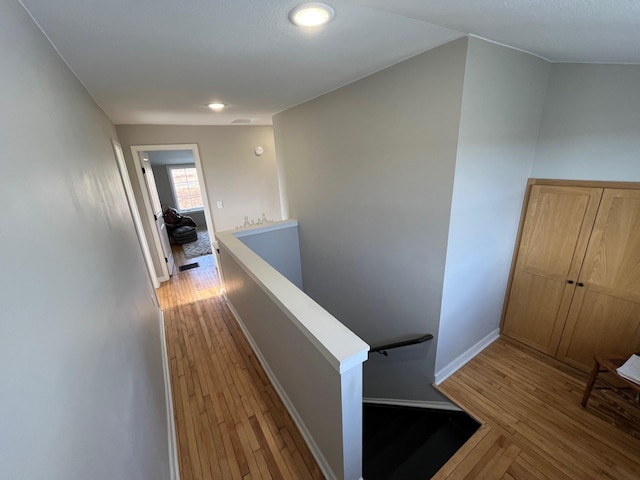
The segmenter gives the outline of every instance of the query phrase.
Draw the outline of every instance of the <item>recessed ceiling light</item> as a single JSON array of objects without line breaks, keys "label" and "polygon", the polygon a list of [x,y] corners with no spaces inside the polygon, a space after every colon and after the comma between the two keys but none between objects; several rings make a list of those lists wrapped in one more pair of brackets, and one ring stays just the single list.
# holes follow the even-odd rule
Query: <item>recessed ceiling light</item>
[{"label": "recessed ceiling light", "polygon": [[316,27],[327,23],[334,17],[335,13],[334,9],[330,6],[324,3],[318,2],[309,2],[298,6],[291,10],[289,14],[289,18],[291,22],[298,26],[309,27]]},{"label": "recessed ceiling light", "polygon": [[208,107],[215,111],[220,111],[224,109],[225,108],[225,104],[219,103],[211,103],[207,105],[209,106]]}]

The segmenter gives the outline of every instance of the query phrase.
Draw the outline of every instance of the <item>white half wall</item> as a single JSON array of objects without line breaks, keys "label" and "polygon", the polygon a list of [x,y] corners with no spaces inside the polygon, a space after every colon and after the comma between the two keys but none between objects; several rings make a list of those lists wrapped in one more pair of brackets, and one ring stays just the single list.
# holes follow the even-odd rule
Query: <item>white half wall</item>
[{"label": "white half wall", "polygon": [[0,1],[0,57],[2,61],[2,87],[0,93],[0,203],[5,206],[0,235],[0,379],[0,478],[27,480],[150,480],[170,480],[168,432],[158,311],[111,144],[115,129],[17,1]]},{"label": "white half wall", "polygon": [[[234,232],[217,233],[224,284],[229,305],[277,391],[300,429],[327,479],[360,480],[362,472],[362,364],[367,358],[368,345],[345,327],[237,238]],[[257,234],[268,226],[241,233]]]},{"label": "white half wall", "polygon": [[537,178],[624,181],[640,181],[640,65],[629,65],[553,64],[551,73],[538,145],[531,176]]},{"label": "white half wall", "polygon": [[470,37],[467,58],[453,193],[436,360],[436,376],[458,358],[499,326],[504,298],[526,185],[533,163],[550,67],[549,63],[537,57]]}]

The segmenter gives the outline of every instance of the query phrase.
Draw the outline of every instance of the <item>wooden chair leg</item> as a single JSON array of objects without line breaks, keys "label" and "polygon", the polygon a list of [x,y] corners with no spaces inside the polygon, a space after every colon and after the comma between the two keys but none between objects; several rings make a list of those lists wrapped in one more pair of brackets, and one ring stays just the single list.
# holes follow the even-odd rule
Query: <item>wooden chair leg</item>
[{"label": "wooden chair leg", "polygon": [[585,389],[581,403],[582,407],[586,408],[588,400],[597,378],[597,376],[600,370],[600,364],[596,358],[594,367],[591,373]]}]

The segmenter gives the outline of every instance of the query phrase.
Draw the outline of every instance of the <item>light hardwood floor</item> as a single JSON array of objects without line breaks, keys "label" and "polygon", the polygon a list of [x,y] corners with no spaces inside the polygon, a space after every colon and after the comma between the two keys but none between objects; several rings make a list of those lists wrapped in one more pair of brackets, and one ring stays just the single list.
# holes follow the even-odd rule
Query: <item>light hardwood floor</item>
[{"label": "light hardwood floor", "polygon": [[[171,280],[162,284],[158,294],[164,314],[170,367],[181,480],[202,479],[322,479],[322,474],[293,421],[272,386],[220,294],[220,290],[211,255],[190,259],[183,258],[181,247],[173,247],[176,264],[175,274]],[[196,261],[201,265],[197,268],[179,273],[177,266]]]},{"label": "light hardwood floor", "polygon": [[[544,479],[579,480],[596,478],[640,480],[640,409],[610,390],[594,390],[587,410],[579,405],[586,378],[585,374],[510,340],[501,338],[442,384],[440,390],[482,422],[483,426],[437,474],[436,479]],[[200,268],[176,273],[171,281],[163,284],[158,293],[165,316],[182,480],[218,478],[257,479],[261,478],[320,479],[322,475],[295,425],[273,389],[221,296],[211,256],[185,259],[180,250],[174,250],[177,265],[198,261]]]},{"label": "light hardwood floor", "polygon": [[594,390],[586,410],[579,406],[586,379],[585,374],[510,340],[502,338],[490,346],[441,385],[440,390],[484,424],[480,429],[433,478],[440,479],[548,479],[577,480],[602,478],[640,480],[640,407],[630,402],[611,390]]}]

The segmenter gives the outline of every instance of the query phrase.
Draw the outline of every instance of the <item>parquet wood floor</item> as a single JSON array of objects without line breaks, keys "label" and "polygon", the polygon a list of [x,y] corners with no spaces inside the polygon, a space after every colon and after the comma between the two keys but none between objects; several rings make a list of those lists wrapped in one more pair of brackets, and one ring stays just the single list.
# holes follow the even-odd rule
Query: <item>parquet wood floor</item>
[{"label": "parquet wood floor", "polygon": [[484,424],[479,430],[433,478],[440,479],[549,479],[572,480],[605,479],[640,480],[640,407],[611,390],[594,390],[587,409],[582,409],[580,402],[586,379],[585,374],[510,340],[501,338],[440,385],[441,391]]},{"label": "parquet wood floor", "polygon": [[204,479],[320,479],[324,478],[300,433],[268,379],[220,294],[220,289],[211,255],[185,260],[180,247],[174,247],[176,265],[198,261],[201,267],[180,273],[176,267],[174,276],[158,290],[158,296],[164,313],[177,438],[181,480]]}]

